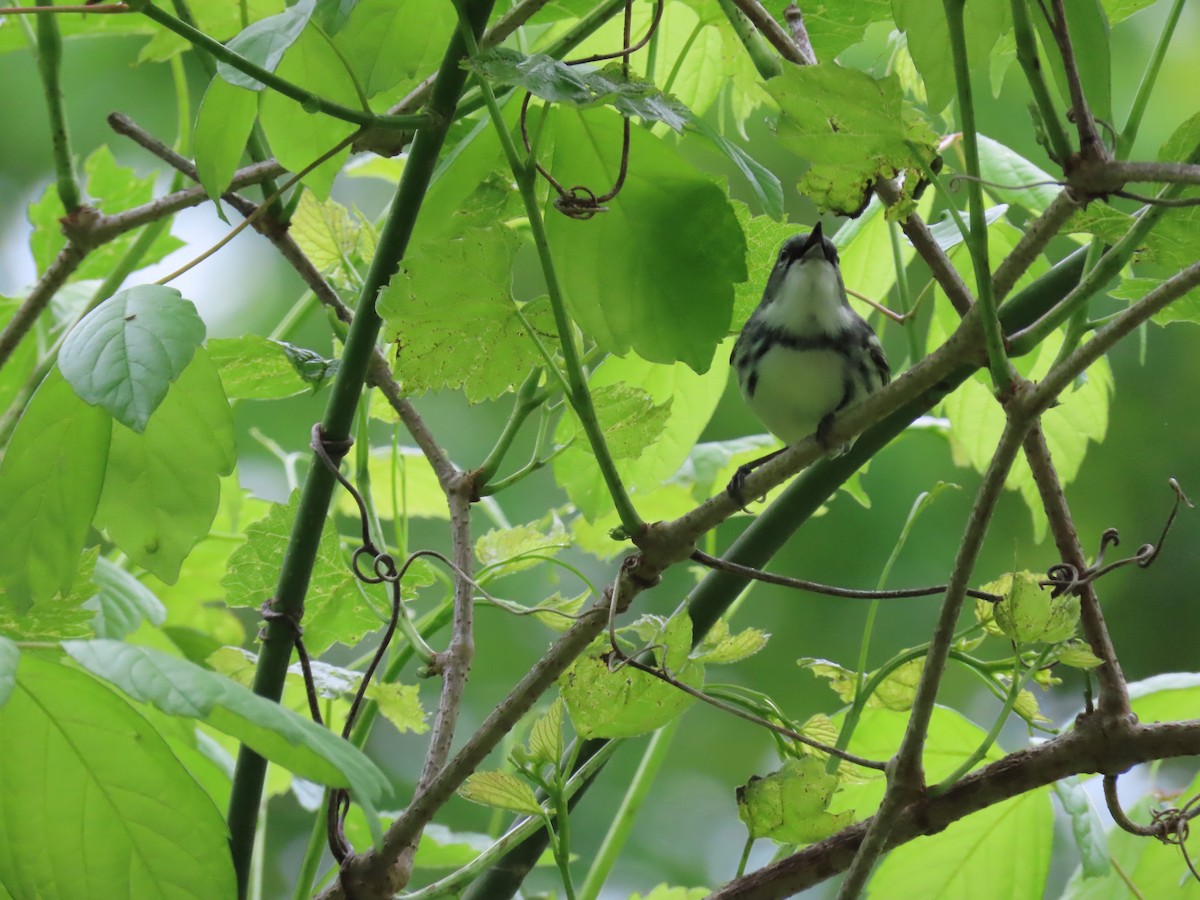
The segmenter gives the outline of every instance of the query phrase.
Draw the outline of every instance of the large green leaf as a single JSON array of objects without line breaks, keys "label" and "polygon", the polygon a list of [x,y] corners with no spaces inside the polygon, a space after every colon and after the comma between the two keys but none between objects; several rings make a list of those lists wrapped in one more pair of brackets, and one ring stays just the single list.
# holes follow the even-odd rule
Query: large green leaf
[{"label": "large green leaf", "polygon": [[[746,279],[744,235],[723,189],[688,163],[673,148],[636,127],[631,135],[629,172],[620,194],[606,204],[610,209],[586,221],[569,218],[550,206],[547,210],[547,230],[572,314],[587,333],[604,349],[622,356],[632,349],[645,359],[661,363],[684,362],[700,373],[711,364],[713,350],[729,331],[734,284]],[[555,111],[553,173],[563,185],[586,185],[601,195],[616,182],[621,148],[620,118],[603,109],[585,113],[563,108]]]},{"label": "large green leaf", "polygon": [[357,748],[316,723],[243,687],[236,682],[193,663],[151,649],[109,640],[63,642],[64,650],[88,672],[111,683],[137,701],[146,702],[171,715],[195,718],[242,742],[262,756],[307,779],[331,787],[350,788],[366,807],[391,796],[388,778]]},{"label": "large green leaf", "polygon": [[904,183],[915,185],[921,174],[921,163],[929,164],[936,152],[936,137],[930,128],[904,101],[899,80],[895,75],[879,80],[864,72],[829,63],[814,66],[790,67],[766,86],[783,111],[777,128],[781,144],[813,165],[800,181],[799,189],[823,208],[835,211],[855,211],[863,205],[876,178],[891,178],[904,171],[911,173]]},{"label": "large green leaf", "polygon": [[[460,236],[425,242],[401,263],[401,269],[381,295],[376,306],[385,322],[384,335],[396,343],[394,371],[407,393],[416,394],[442,387],[461,388],[472,403],[498,396],[521,382],[542,357],[518,314],[518,306],[511,293],[512,261],[517,245],[516,234],[503,226],[470,229]],[[552,352],[558,340],[550,304],[543,298],[520,305],[521,313]]]},{"label": "large green leaf", "polygon": [[[331,519],[325,519],[315,562],[305,599],[304,640],[309,653],[316,658],[336,641],[353,647],[367,632],[381,627],[381,622],[366,603],[339,545],[337,530]],[[287,505],[273,505],[265,517],[246,528],[246,542],[229,557],[227,573],[221,583],[227,592],[226,601],[229,606],[258,608],[274,594],[279,568],[288,544],[299,500],[299,492],[295,492]],[[379,602],[381,606],[387,601],[381,591]]]},{"label": "large green leaf", "polygon": [[[120,896],[124,897],[232,900],[237,894],[222,813],[154,729],[126,701],[88,675],[39,653],[25,652],[21,658],[12,695],[0,712],[0,882],[12,897],[52,897],[67,900]],[[140,676],[157,678],[147,666]]]},{"label": "large green leaf", "polygon": [[111,418],[102,410],[82,402],[56,368],[51,371],[32,398],[18,424],[0,466],[0,568],[0,577],[17,612],[26,611],[31,604],[71,588],[81,551],[101,494],[110,438]]},{"label": "large green leaf", "polygon": [[246,148],[247,141],[258,114],[258,99],[255,93],[233,85],[222,78],[214,77],[210,82],[198,110],[193,141],[193,150],[200,179],[209,197],[215,201],[228,187]]},{"label": "large green leaf", "polygon": [[205,327],[191,301],[185,300],[177,290],[159,285],[144,285],[118,292],[86,316],[69,334],[59,353],[59,368],[81,398],[90,404],[102,406],[114,419],[140,434],[174,382],[186,368],[205,335]]},{"label": "large green leaf", "polygon": [[135,562],[169,584],[175,582],[186,554],[209,531],[220,497],[219,476],[231,473],[236,461],[232,416],[215,368],[203,350],[198,351],[141,433],[122,428],[113,429],[104,489],[96,513],[96,524]]},{"label": "large green leaf", "polygon": [[435,70],[444,52],[447,40],[458,22],[455,9],[452,3],[431,3],[426,0],[359,0],[346,24],[332,40],[369,98],[400,86],[405,89]]}]

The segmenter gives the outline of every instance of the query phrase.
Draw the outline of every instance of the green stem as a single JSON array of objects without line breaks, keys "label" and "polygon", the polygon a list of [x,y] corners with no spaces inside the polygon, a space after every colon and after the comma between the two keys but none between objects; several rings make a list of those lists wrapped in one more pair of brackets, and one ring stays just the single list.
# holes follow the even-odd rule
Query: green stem
[{"label": "green stem", "polygon": [[480,486],[480,492],[495,475],[526,419],[545,399],[545,393],[538,390],[543,371],[538,368],[533,370],[518,389],[509,418],[491,451],[475,472],[475,483]]},{"label": "green stem", "polygon": [[977,300],[981,310],[984,339],[994,389],[999,396],[1007,396],[1012,383],[1012,370],[1005,352],[1004,342],[992,289],[992,277],[988,257],[988,231],[981,187],[977,137],[969,65],[967,57],[964,16],[965,0],[943,0],[949,31],[962,126],[963,148],[969,180],[967,186],[970,210],[971,237],[967,242],[975,272]]},{"label": "green stem", "polygon": [[1184,5],[1184,0],[1175,0],[1169,12],[1150,59],[1144,72],[1128,115],[1125,126],[1117,139],[1116,158],[1122,160],[1127,159],[1137,137],[1141,122]]},{"label": "green stem", "polygon": [[628,840],[636,817],[644,804],[649,793],[667,756],[682,717],[677,717],[655,732],[645,749],[637,770],[625,793],[620,805],[611,822],[601,845],[594,858],[585,880],[579,891],[579,900],[596,900],[615,864],[618,856]]},{"label": "green stem", "polygon": [[915,317],[908,317],[913,307],[907,273],[903,258],[899,223],[887,222],[894,267],[896,274],[896,288],[902,314],[906,317],[904,327],[909,347],[910,365],[920,360],[923,355],[922,347]]},{"label": "green stem", "polygon": [[42,81],[47,107],[57,181],[56,189],[67,215],[74,213],[81,205],[81,193],[73,168],[70,138],[65,115],[60,79],[62,55],[62,42],[55,13],[42,12],[36,15],[38,66]]},{"label": "green stem", "polygon": [[[334,442],[347,440],[381,324],[375,305],[377,294],[399,268],[467,75],[460,65],[466,49],[460,32],[454,32],[440,67],[430,98],[431,122],[417,133],[372,262],[362,288],[322,423],[325,439]],[[336,480],[322,462],[315,457],[304,486],[272,604],[281,616],[267,621],[254,681],[255,692],[276,702],[280,698],[293,647],[293,620],[299,620]],[[241,896],[245,897],[256,818],[266,770],[266,760],[244,745],[239,752],[233,780],[228,817],[231,851]],[[468,0],[468,14],[476,34],[481,32],[492,6],[492,0]]]},{"label": "green stem", "polygon": [[742,12],[733,4],[732,0],[718,0],[719,5],[726,16],[735,34],[745,49],[760,76],[765,80],[778,76],[783,72],[782,65],[778,56],[770,45]]},{"label": "green stem", "polygon": [[[227,64],[302,105],[306,111],[319,112],[356,125],[410,130],[431,124],[427,115],[380,115],[343,106],[299,87],[237,54],[219,42],[178,18],[155,6],[147,0],[131,0],[130,6],[147,17],[187,40],[195,46],[205,50],[218,60]],[[438,123],[436,127],[443,131],[446,123]],[[453,115],[453,109],[446,114]]]},{"label": "green stem", "polygon": [[989,732],[979,746],[951,775],[929,789],[929,794],[936,796],[945,792],[973,769],[977,764],[983,760],[999,736],[1000,732],[1012,711],[1021,692],[1033,676],[1050,656],[1050,649],[1045,649],[1033,665],[1021,673],[1021,661],[1019,656],[1014,660],[1012,682],[1003,706]]},{"label": "green stem", "polygon": [[[540,262],[555,320],[563,358],[566,395],[581,423],[624,528],[628,534],[638,534],[644,525],[626,491],[607,445],[593,406],[576,342],[575,328],[569,317],[555,267],[536,189],[536,170],[521,159],[490,85],[484,78],[476,77],[523,201]],[[471,54],[478,53],[477,43],[468,39]],[[527,327],[527,331],[537,340],[536,332]]]},{"label": "green stem", "polygon": [[1050,145],[1051,154],[1059,165],[1064,165],[1071,154],[1071,146],[1061,122],[1042,72],[1041,64],[1038,58],[1037,41],[1029,15],[1027,0],[1011,0],[1011,6],[1017,57],[1029,85]]},{"label": "green stem", "polygon": [[[553,842],[554,853],[567,900],[577,900],[570,871],[570,854],[569,807],[561,777],[553,792],[553,801],[555,809],[555,821],[557,825]],[[548,818],[544,826],[549,829],[552,825]]]}]

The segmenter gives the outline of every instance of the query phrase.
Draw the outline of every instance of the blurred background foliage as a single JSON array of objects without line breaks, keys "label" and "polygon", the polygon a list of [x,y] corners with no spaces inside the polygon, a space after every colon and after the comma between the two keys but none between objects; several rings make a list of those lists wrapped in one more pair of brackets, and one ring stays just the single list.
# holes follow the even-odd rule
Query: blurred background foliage
[{"label": "blurred background foliage", "polygon": [[[1172,499],[1166,480],[1174,475],[1194,497],[1200,496],[1200,369],[1190,323],[1163,328],[1153,325],[1112,354],[1115,390],[1104,443],[1093,445],[1068,495],[1085,547],[1094,547],[1103,528],[1119,527],[1127,548],[1156,539]],[[892,574],[891,585],[933,584],[946,578],[978,479],[975,471],[955,465],[946,438],[935,430],[909,431],[876,457],[862,481],[869,508],[840,492],[823,516],[796,534],[769,567],[776,572],[852,587],[873,587],[915,497],[941,481],[957,482],[963,490],[944,492],[920,519]],[[745,834],[735,816],[733,788],[776,764],[767,733],[700,706],[687,715],[611,885],[613,897],[659,883],[712,884],[730,877]],[[1182,515],[1164,553],[1150,569],[1126,568],[1105,578],[1100,594],[1129,680],[1165,671],[1195,671],[1200,615],[1194,588],[1200,564],[1200,515]],[[814,656],[854,664],[866,606],[758,584],[733,622],[763,628],[774,635],[764,651],[718,676],[767,691],[797,720],[839,705],[827,687],[796,666],[796,658]],[[147,37],[118,35],[66,40],[63,81],[75,153],[79,159],[106,144],[121,163],[149,173],[159,169],[145,153],[111,134],[104,117],[115,108],[168,142],[175,131],[174,96],[164,63],[137,63]],[[6,27],[6,51],[0,58],[0,295],[17,296],[34,280],[25,209],[53,179],[47,119],[33,52]],[[268,332],[302,292],[300,281],[262,238],[248,233],[175,283],[207,320],[210,337]],[[243,402],[236,408],[241,483],[264,498],[280,501],[288,494],[283,468],[250,434],[256,428],[288,451],[303,451],[326,400],[319,394],[270,403]],[[484,607],[478,615],[478,650],[460,730],[468,734],[548,644],[551,635],[539,625]],[[1200,106],[1200,5],[1186,4],[1131,158],[1153,159],[1163,141]],[[508,414],[508,400],[469,408],[462,396],[446,391],[417,398],[416,406],[456,463],[473,466],[483,458]],[[1030,126],[1027,88],[1015,64],[999,82],[980,64],[976,87],[980,131],[1051,170]],[[1002,501],[976,572],[976,585],[1013,569],[1043,570],[1058,559],[1050,542],[1035,543],[1029,512],[1018,495],[1009,492]],[[1113,106],[1120,116],[1127,109],[1170,4],[1160,1],[1123,20],[1112,30]],[[627,741],[571,822],[575,851],[586,856],[596,848],[647,739]],[[271,802],[267,894],[280,897],[307,837],[307,817],[288,794]],[[927,639],[938,598],[887,603],[881,609],[872,662]],[[761,115],[749,122],[747,148],[783,181],[790,219],[806,228],[816,211],[793,189],[804,165],[780,150]],[[134,279],[147,282],[174,268],[225,232],[210,205],[178,215],[173,232],[188,245]],[[531,522],[566,502],[547,468],[499,499],[511,523]],[[423,755],[424,737],[386,733],[375,738],[370,751],[397,779],[412,781]],[[718,440],[760,432],[731,380],[702,440]],[[842,59],[881,74],[895,50],[887,29],[873,25]],[[573,594],[577,584],[557,584],[561,570],[543,566],[506,579],[503,595],[536,599],[556,589]],[[973,682],[952,672],[941,698],[986,724],[997,707]],[[679,566],[639,602],[639,611],[669,614],[692,586],[694,574]],[[387,193],[370,181],[342,177],[333,196],[374,216]],[[1081,703],[1081,674],[1071,670],[1056,698],[1041,698],[1048,715],[1060,721]],[[490,813],[456,799],[438,820],[459,829],[484,830]],[[332,350],[325,314],[316,309],[293,339],[324,354]],[[446,549],[443,523],[418,519],[409,543]],[[731,543],[747,520],[734,517],[712,535],[714,553]],[[729,167],[710,150],[685,142],[683,149],[716,170]],[[573,561],[598,580],[613,567],[579,553]],[[189,56],[185,61],[194,99],[205,90],[204,74]],[[883,330],[892,358],[903,359],[904,335]],[[729,174],[732,194],[750,203],[742,181]],[[526,433],[510,458],[522,460],[533,442]],[[421,689],[428,709],[436,704],[436,684]],[[946,134],[954,130],[951,106],[938,123]],[[477,535],[490,526],[483,512],[476,516]],[[926,279],[918,264],[909,274],[915,285]],[[1024,742],[1017,722],[1010,748]],[[1062,879],[1073,862],[1059,864]]]}]

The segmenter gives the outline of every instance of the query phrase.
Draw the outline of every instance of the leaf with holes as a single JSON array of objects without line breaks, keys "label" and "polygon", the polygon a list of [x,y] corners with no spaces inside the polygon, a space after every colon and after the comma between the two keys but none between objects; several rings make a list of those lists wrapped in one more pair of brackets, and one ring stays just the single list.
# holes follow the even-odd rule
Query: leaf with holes
[{"label": "leaf with holes", "polygon": [[205,336],[205,327],[193,304],[172,288],[156,285],[144,285],[118,292],[86,316],[68,335],[59,353],[59,368],[79,396],[89,404],[101,406],[126,427],[141,433],[173,383],[185,369]]}]

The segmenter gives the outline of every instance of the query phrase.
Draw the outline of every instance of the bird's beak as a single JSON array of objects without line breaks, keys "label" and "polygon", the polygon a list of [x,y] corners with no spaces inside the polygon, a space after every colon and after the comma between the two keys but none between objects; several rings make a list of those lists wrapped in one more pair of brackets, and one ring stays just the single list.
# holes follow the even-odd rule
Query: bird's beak
[{"label": "bird's beak", "polygon": [[822,259],[832,262],[826,253],[821,223],[818,221],[811,232],[802,248],[799,258],[804,261]]}]

